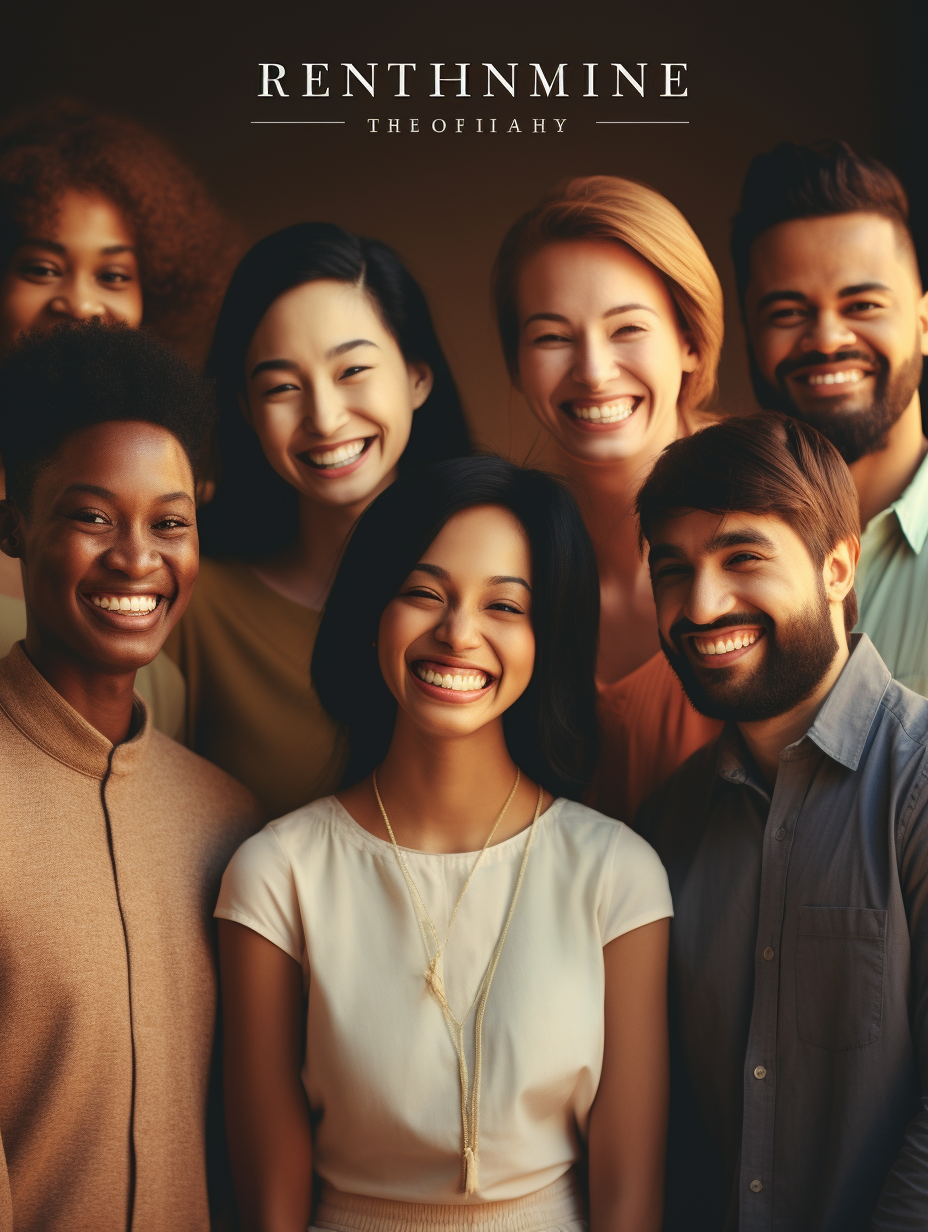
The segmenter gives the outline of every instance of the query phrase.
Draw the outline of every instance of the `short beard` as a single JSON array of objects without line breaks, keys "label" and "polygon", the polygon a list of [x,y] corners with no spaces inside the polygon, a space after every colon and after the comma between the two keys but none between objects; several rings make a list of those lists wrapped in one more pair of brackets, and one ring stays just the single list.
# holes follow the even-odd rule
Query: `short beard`
[{"label": "short beard", "polygon": [[[686,620],[678,621],[670,631],[671,644],[661,635],[661,647],[695,709],[708,718],[743,723],[763,721],[788,712],[807,698],[826,675],[839,648],[822,582],[817,600],[791,621],[778,625],[765,613],[741,613],[723,618],[706,626],[697,626]],[[768,645],[761,662],[746,678],[736,679],[736,667],[696,670],[682,646],[682,633],[705,632],[758,623],[764,627]]]},{"label": "short beard", "polygon": [[782,363],[775,372],[777,384],[770,383],[760,371],[750,345],[748,351],[752,384],[758,404],[766,410],[775,410],[801,421],[816,429],[837,448],[845,462],[850,465],[862,458],[885,448],[890,431],[911,403],[922,378],[923,358],[918,345],[910,357],[893,374],[884,356],[877,356],[877,372],[873,400],[869,407],[853,411],[832,410],[806,411],[799,408],[788,394]]}]

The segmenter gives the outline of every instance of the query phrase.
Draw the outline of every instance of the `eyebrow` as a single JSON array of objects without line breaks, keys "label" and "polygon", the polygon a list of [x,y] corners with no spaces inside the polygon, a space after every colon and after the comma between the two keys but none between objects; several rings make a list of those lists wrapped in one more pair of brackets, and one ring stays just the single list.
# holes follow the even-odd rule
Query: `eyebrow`
[{"label": "eyebrow", "polygon": [[[255,378],[258,374],[264,371],[298,371],[299,365],[294,361],[282,358],[263,361],[258,363],[252,371],[250,380]],[[359,338],[339,344],[325,352],[325,358],[330,359],[341,355],[357,347],[368,346],[380,349],[376,343],[370,340]]]},{"label": "eyebrow", "polygon": [[[118,496],[110,490],[101,486],[79,482],[68,485],[64,490],[63,495],[74,492],[88,493],[113,501],[118,500]],[[180,490],[164,494],[155,499],[161,503],[168,503],[180,500],[186,500],[190,505],[194,503],[193,499],[186,491]]]},{"label": "eyebrow", "polygon": [[[611,308],[602,314],[602,319],[605,320],[612,316],[635,310],[643,310],[658,316],[656,309],[642,303],[630,303]],[[523,328],[533,321],[539,320],[569,323],[567,317],[556,313],[540,312],[528,317],[524,323]]]},{"label": "eyebrow", "polygon": [[[40,247],[64,256],[67,250],[65,246],[55,241],[38,238],[30,238],[22,241],[20,247]],[[123,244],[118,244],[105,247],[99,250],[101,255],[115,255],[126,252],[135,254],[135,250],[131,245]]]},{"label": "eyebrow", "polygon": [[[780,301],[807,302],[808,298],[803,292],[792,290],[774,290],[764,295],[758,302],[758,309],[762,309],[772,303]],[[838,293],[838,298],[845,298],[876,290],[892,294],[892,289],[887,285],[878,281],[871,281],[842,288]]]},{"label": "eyebrow", "polygon": [[[715,534],[704,544],[703,553],[710,554],[734,547],[745,546],[759,547],[771,552],[776,550],[776,543],[761,532],[746,529],[735,530]],[[686,554],[676,545],[669,543],[658,543],[649,550],[648,561],[649,567],[665,559],[686,559]]]},{"label": "eyebrow", "polygon": [[[495,575],[486,579],[486,584],[492,586],[510,583],[521,585],[531,594],[531,587],[525,579],[512,575]],[[442,567],[424,562],[419,562],[412,571],[422,571],[441,580],[448,581],[451,575]]]}]

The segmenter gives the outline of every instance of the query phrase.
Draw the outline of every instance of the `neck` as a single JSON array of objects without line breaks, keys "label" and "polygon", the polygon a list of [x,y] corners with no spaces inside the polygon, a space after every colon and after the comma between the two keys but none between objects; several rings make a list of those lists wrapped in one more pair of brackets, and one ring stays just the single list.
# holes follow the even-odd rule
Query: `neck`
[{"label": "neck", "polygon": [[[388,753],[377,773],[377,785],[399,845],[432,852],[476,851],[482,847],[514,784],[517,768],[506,748],[501,719],[460,738],[423,738],[422,730],[412,730],[401,710]],[[527,822],[524,814],[527,797],[538,793],[522,776],[519,791],[509,806],[497,839],[518,831]]]},{"label": "neck", "polygon": [[827,672],[813,692],[795,707],[783,714],[759,722],[737,724],[742,736],[767,786],[773,791],[776,782],[781,751],[804,736],[813,724],[817,714],[841,673],[849,657],[849,648],[842,627],[838,651]]},{"label": "neck", "polygon": [[298,537],[293,545],[253,565],[253,569],[266,584],[287,598],[306,607],[318,609],[323,606],[335,577],[343,548],[354,525],[370,501],[341,505],[313,502],[301,494],[298,509]]},{"label": "neck", "polygon": [[861,524],[865,527],[871,518],[889,506],[902,495],[928,452],[928,441],[923,434],[919,395],[917,391],[907,409],[890,429],[885,446],[881,449],[866,455],[850,466],[860,500]]},{"label": "neck", "polygon": [[37,629],[31,614],[27,614],[26,654],[39,672],[77,713],[114,745],[120,744],[129,736],[132,722],[135,670],[115,673],[104,672],[97,666],[76,660],[68,649],[51,635]]}]

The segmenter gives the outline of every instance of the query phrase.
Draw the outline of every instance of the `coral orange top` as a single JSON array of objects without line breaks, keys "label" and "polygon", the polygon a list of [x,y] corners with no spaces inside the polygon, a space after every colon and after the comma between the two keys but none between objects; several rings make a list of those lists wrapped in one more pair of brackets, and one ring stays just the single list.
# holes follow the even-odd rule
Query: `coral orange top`
[{"label": "coral orange top", "polygon": [[598,704],[601,744],[599,763],[584,799],[586,803],[607,815],[632,824],[638,808],[645,798],[694,752],[721,731],[723,724],[700,715],[691,705],[663,653],[659,652],[633,672],[611,684],[598,683]]}]

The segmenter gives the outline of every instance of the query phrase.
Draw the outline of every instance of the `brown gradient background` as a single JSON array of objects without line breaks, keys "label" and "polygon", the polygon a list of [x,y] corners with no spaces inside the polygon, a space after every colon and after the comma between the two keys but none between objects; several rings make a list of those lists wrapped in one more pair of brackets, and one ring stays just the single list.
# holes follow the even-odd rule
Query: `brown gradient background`
[{"label": "brown gradient background", "polygon": [[[752,155],[778,142],[836,136],[893,164],[912,189],[919,233],[928,180],[923,124],[926,2],[699,3],[572,0],[460,4],[344,2],[177,3],[26,3],[5,20],[0,106],[3,113],[53,93],[67,93],[128,114],[159,131],[203,176],[215,196],[242,225],[250,240],[300,220],[325,219],[395,245],[426,291],[479,442],[518,457],[541,458],[534,420],[510,391],[490,309],[487,278],[498,243],[511,222],[562,176],[607,172],[644,180],[675,201],[691,222],[720,273],[726,296],[726,341],[720,376],[720,404],[728,411],[750,406],[751,398],[727,244],[743,174]],[[471,62],[470,99],[431,99],[431,61]],[[549,70],[567,60],[569,99],[529,99],[532,60]],[[648,97],[612,98],[613,61],[649,64]],[[356,84],[354,100],[341,98],[343,61],[379,63],[377,97],[373,100]],[[484,99],[486,62],[520,64],[519,95]],[[285,63],[290,100],[258,100],[258,62]],[[328,101],[303,100],[303,60],[330,63]],[[663,61],[688,63],[686,100],[660,99]],[[369,134],[365,118],[375,116],[420,117],[421,134]],[[417,62],[410,99],[394,100],[389,61]],[[602,118],[686,119],[686,126],[596,126]],[[250,120],[344,118],[345,126],[257,126]],[[475,134],[472,121],[495,114],[500,130],[518,117],[523,133]],[[568,118],[564,135],[529,132],[535,116]],[[429,132],[436,116],[468,118],[465,134]],[[584,61],[599,61],[599,99],[585,99]]]}]

